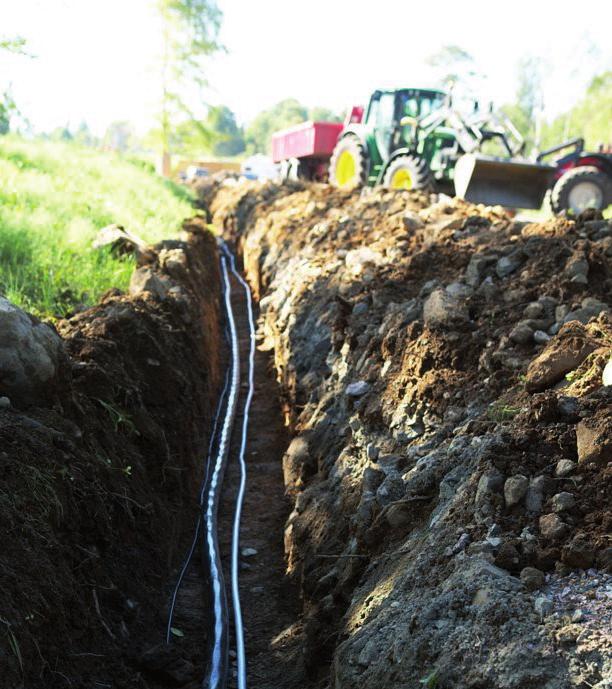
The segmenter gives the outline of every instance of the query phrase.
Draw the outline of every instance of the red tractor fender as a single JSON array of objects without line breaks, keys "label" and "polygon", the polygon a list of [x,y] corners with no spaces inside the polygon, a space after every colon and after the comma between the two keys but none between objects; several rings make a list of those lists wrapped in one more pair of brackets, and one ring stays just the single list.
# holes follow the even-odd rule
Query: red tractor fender
[{"label": "red tractor fender", "polygon": [[555,174],[555,180],[559,179],[562,175],[571,169],[582,166],[590,166],[595,167],[612,178],[612,159],[610,155],[593,153],[585,153],[574,159],[567,161],[559,166]]}]

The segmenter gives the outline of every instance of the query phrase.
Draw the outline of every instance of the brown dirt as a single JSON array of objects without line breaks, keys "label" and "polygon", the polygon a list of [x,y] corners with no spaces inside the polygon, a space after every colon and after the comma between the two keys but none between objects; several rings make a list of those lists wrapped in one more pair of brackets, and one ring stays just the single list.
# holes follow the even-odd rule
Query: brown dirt
[{"label": "brown dirt", "polygon": [[[97,306],[57,324],[70,359],[70,369],[51,407],[42,404],[25,409],[11,408],[0,412],[0,522],[2,526],[2,551],[0,555],[0,663],[3,686],[51,689],[57,687],[166,687],[173,681],[154,654],[142,654],[163,639],[166,606],[173,570],[183,553],[195,515],[195,497],[201,469],[201,457],[219,384],[218,275],[215,241],[198,220],[186,226],[185,242],[162,243],[149,258],[151,271],[175,291],[159,299],[147,291],[129,296],[112,291]],[[165,250],[181,251],[187,259],[185,271],[177,280],[160,265]],[[186,644],[173,660],[176,667],[198,662],[198,651]]]}]

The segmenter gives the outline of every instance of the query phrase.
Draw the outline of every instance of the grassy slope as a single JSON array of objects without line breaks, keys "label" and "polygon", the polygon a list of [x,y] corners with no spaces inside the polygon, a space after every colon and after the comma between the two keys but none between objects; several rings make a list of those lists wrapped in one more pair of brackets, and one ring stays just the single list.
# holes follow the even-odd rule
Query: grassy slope
[{"label": "grassy slope", "polygon": [[112,223],[120,224],[150,242],[170,237],[179,229],[181,221],[192,213],[188,192],[165,181],[140,164],[127,161],[113,154],[103,153],[68,143],[27,141],[12,137],[0,137],[0,293],[16,304],[42,316],[66,315],[76,304],[92,304],[110,287],[126,288],[133,265],[132,259],[114,259],[107,249],[93,250],[90,244],[100,228]]}]

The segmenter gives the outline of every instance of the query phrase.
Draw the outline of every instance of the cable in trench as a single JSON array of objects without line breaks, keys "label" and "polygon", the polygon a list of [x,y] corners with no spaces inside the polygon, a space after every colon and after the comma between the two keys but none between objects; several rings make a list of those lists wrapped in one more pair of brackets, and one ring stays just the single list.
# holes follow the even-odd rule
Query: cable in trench
[{"label": "cable in trench", "polygon": [[254,368],[256,339],[251,290],[249,286],[236,269],[235,257],[223,241],[221,247],[223,251],[230,260],[232,273],[244,288],[247,304],[249,327],[248,389],[244,406],[240,448],[239,452],[240,482],[233,522],[231,564],[231,583],[236,642],[237,668],[237,681],[238,689],[246,689],[246,660],[244,644],[244,633],[239,593],[239,565],[240,523],[246,485],[246,464],[245,457],[247,442],[249,414],[254,392]]},{"label": "cable in trench", "polygon": [[[203,521],[205,528],[203,543],[203,565],[210,585],[212,624],[213,635],[207,672],[202,684],[203,689],[224,689],[227,683],[228,655],[229,648],[227,598],[218,543],[217,528],[217,517],[222,481],[225,470],[238,399],[240,376],[239,350],[237,332],[231,301],[231,288],[227,267],[228,259],[233,273],[246,292],[250,340],[248,364],[248,390],[244,405],[239,455],[240,477],[232,530],[231,573],[231,588],[235,627],[238,689],[246,689],[246,660],[244,646],[244,634],[239,593],[239,566],[240,522],[246,484],[246,465],[245,458],[250,408],[254,391],[255,329],[251,294],[249,286],[236,269],[235,257],[224,242],[220,239],[220,246],[223,254],[220,259],[222,278],[222,295],[225,308],[227,328],[226,338],[229,342],[231,355],[223,389],[215,414],[199,496],[200,514],[197,521],[192,542],[182,567],[172,595],[166,633],[166,643],[170,643],[173,618],[178,592],[193,557]],[[227,396],[227,403],[218,441],[214,465],[211,473],[211,461],[219,422]]]}]

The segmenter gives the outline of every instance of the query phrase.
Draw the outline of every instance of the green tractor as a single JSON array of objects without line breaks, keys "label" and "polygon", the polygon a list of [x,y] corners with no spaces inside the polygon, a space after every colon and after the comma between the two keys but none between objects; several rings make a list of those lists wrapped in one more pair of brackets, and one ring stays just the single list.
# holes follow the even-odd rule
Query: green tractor
[{"label": "green tractor", "polygon": [[540,208],[554,172],[553,166],[529,162],[521,158],[525,143],[510,121],[491,110],[482,111],[474,100],[467,111],[454,108],[451,95],[439,90],[406,88],[391,90],[378,90],[373,93],[362,121],[352,121],[343,129],[329,161],[329,181],[337,187],[349,189],[366,185],[382,185],[392,189],[441,191],[450,195],[456,194],[476,203],[497,204],[518,208]]}]

